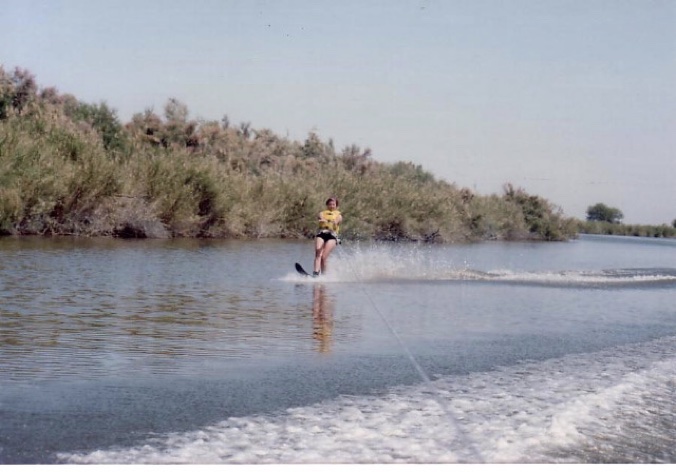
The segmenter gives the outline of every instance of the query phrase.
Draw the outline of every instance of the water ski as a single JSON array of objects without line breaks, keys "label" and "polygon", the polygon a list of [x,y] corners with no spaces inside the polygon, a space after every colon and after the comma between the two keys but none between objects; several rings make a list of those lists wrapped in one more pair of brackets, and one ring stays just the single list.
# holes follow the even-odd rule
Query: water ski
[{"label": "water ski", "polygon": [[300,274],[304,276],[309,276],[312,274],[310,274],[304,270],[302,266],[298,263],[295,263],[295,267],[297,272]]}]

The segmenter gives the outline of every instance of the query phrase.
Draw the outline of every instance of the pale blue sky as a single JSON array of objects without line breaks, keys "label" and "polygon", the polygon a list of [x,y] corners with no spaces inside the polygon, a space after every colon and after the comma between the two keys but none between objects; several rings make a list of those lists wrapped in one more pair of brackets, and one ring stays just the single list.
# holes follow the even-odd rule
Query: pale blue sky
[{"label": "pale blue sky", "polygon": [[676,218],[676,0],[420,0],[416,1],[196,0],[117,0],[113,1],[3,0],[1,9],[0,62],[8,71],[19,65],[34,73],[40,86],[51,86],[89,102],[107,102],[124,121],[150,107],[160,113],[170,96],[188,105],[192,118],[218,120],[226,113],[234,124],[247,120],[255,128],[269,128],[281,135],[300,140],[313,130],[326,140],[332,137],[338,149],[353,143],[373,150],[373,157],[381,162],[412,161],[443,179],[485,194],[499,193],[506,181],[559,204],[567,215],[584,218],[587,207],[600,201],[623,210],[626,223],[669,224]]}]

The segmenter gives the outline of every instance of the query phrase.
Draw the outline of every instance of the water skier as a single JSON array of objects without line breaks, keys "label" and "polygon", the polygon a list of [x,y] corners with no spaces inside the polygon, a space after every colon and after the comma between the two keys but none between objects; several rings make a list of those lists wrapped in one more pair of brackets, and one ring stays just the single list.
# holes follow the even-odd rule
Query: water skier
[{"label": "water skier", "polygon": [[316,235],[315,240],[315,256],[313,272],[314,277],[326,272],[327,268],[327,261],[330,254],[339,242],[339,226],[342,221],[342,216],[338,208],[339,203],[337,197],[330,197],[326,202],[327,209],[319,213],[318,218],[319,231]]}]

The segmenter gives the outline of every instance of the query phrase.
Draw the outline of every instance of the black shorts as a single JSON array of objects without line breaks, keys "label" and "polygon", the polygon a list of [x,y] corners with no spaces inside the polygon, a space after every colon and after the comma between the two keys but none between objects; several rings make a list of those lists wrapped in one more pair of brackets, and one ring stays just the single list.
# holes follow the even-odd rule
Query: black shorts
[{"label": "black shorts", "polygon": [[338,241],[338,239],[335,234],[329,231],[326,230],[318,232],[316,236],[322,239],[326,242],[333,239],[334,240]]}]

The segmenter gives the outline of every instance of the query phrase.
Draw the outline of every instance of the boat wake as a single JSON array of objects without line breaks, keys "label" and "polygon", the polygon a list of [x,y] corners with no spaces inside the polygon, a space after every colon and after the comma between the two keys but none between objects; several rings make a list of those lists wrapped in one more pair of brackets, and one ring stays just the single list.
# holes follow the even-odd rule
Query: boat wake
[{"label": "boat wake", "polygon": [[[654,451],[673,451],[674,423],[665,419],[673,413],[676,338],[668,337],[659,340],[538,362],[531,362],[463,376],[441,376],[431,384],[393,388],[383,395],[349,396],[266,415],[234,417],[195,431],[160,435],[135,447],[59,454],[60,462],[87,464],[190,464],[205,463],[254,464],[287,463],[452,463],[469,461],[478,463],[601,462],[654,460]],[[671,452],[662,459],[668,463],[676,458]],[[646,431],[646,423],[654,426]]]},{"label": "boat wake", "polygon": [[[594,287],[614,286],[625,287],[648,285],[652,286],[659,285],[671,286],[676,285],[676,270],[667,268],[652,268],[648,269],[636,268],[628,268],[626,269],[613,269],[594,271],[570,271],[516,272],[507,270],[501,271],[494,271],[477,273],[473,271],[469,274],[457,273],[457,280],[479,280],[510,283],[553,286]],[[453,276],[449,279],[453,281]]]},{"label": "boat wake", "polygon": [[343,253],[331,260],[331,272],[317,278],[305,277],[291,271],[280,280],[297,283],[338,283],[421,282],[462,282],[501,283],[583,288],[626,287],[660,286],[671,287],[676,286],[676,269],[667,267],[657,268],[622,268],[587,270],[528,271],[497,268],[488,270],[477,270],[465,261],[454,263],[436,260],[432,254],[414,250],[403,253],[375,249],[361,252]]}]

